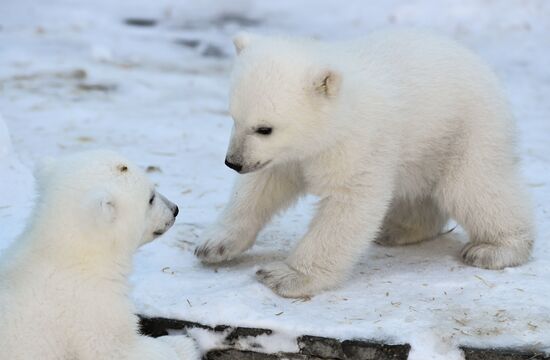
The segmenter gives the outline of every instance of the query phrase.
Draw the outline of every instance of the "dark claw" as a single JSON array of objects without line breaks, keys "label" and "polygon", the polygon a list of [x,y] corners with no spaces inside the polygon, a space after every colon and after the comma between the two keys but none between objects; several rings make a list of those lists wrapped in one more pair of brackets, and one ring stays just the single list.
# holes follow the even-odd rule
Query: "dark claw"
[{"label": "dark claw", "polygon": [[218,250],[218,254],[220,255],[224,255],[223,254],[225,251],[225,247],[222,245],[221,245]]},{"label": "dark claw", "polygon": [[197,247],[195,250],[195,255],[198,257],[203,257],[208,255],[209,249],[207,248],[203,245],[204,246]]}]

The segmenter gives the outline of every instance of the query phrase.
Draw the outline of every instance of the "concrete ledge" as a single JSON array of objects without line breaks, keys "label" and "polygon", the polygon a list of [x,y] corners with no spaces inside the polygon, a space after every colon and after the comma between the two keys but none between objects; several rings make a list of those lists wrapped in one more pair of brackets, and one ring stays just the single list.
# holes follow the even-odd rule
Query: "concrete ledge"
[{"label": "concrete ledge", "polygon": [[472,348],[462,347],[463,352],[464,351],[466,360],[549,360],[550,356],[540,353],[531,352],[527,351],[519,351],[512,349],[478,349]]},{"label": "concrete ledge", "polygon": [[[241,339],[272,334],[272,330],[259,328],[233,327],[222,325],[213,327],[193,322],[161,318],[154,318],[140,317],[141,330],[143,334],[155,337],[166,335],[171,331],[183,330],[193,328],[199,328],[222,334],[226,334],[223,342],[224,348],[211,350],[204,357],[208,360],[340,360],[407,360],[410,349],[410,344],[402,344],[392,345],[357,339],[340,341],[336,339],[306,335],[300,336],[297,340],[298,353],[281,353],[271,354],[255,351],[244,350],[235,348],[235,344]],[[466,360],[550,360],[550,356],[536,352],[511,349],[479,349],[463,347]]]}]

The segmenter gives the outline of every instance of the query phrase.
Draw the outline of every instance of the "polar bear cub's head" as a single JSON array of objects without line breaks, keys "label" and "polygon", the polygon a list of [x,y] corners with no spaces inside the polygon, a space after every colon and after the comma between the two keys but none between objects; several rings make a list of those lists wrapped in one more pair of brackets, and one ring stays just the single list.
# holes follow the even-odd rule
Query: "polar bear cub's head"
[{"label": "polar bear cub's head", "polygon": [[314,41],[259,37],[248,34],[241,34],[233,39],[238,55],[235,63],[231,81],[230,112],[234,120],[234,125],[225,164],[240,173],[255,171],[267,166],[302,159],[318,152],[333,142],[335,138],[331,124],[331,110],[338,105],[337,98],[340,91],[341,77],[339,72],[316,56],[317,48]]},{"label": "polar bear cub's head", "polygon": [[47,241],[52,246],[62,246],[76,251],[95,250],[106,248],[128,253],[165,232],[172,226],[178,213],[178,207],[157,192],[142,170],[115,152],[99,150],[75,154],[55,160],[46,160],[37,169],[37,179],[39,190],[39,199],[34,221],[39,221],[42,234],[52,234]]}]

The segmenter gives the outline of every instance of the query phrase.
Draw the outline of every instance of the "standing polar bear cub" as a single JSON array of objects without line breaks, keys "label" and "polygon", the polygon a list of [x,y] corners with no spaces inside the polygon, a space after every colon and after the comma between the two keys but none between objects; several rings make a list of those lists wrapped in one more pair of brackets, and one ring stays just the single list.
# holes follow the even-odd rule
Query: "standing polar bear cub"
[{"label": "standing polar bear cub", "polygon": [[495,76],[475,55],[450,40],[414,31],[376,32],[364,40],[337,43],[240,35],[234,41],[238,53],[232,78],[230,112],[235,122],[225,164],[241,174],[232,197],[216,226],[205,233],[203,242],[195,251],[202,262],[213,263],[231,259],[252,246],[258,233],[274,214],[290,205],[302,194],[311,193],[320,197],[317,211],[308,231],[285,261],[270,264],[257,271],[258,279],[282,296],[300,297],[333,287],[343,280],[366,248],[374,241],[389,245],[411,244],[436,237],[451,217],[469,233],[469,242],[461,252],[466,264],[491,269],[499,269],[524,263],[529,257],[534,239],[530,206],[520,180],[514,150],[514,126],[512,116]]},{"label": "standing polar bear cub", "polygon": [[39,199],[26,230],[0,260],[0,351],[3,359],[18,360],[64,360],[68,359],[89,360],[198,360],[200,356],[192,340],[184,336],[176,336],[153,339],[138,335],[138,320],[128,297],[127,277],[131,269],[132,255],[139,246],[152,240],[172,227],[178,211],[177,207],[157,192],[141,170],[117,154],[106,151],[92,151],[50,162],[37,169]]}]

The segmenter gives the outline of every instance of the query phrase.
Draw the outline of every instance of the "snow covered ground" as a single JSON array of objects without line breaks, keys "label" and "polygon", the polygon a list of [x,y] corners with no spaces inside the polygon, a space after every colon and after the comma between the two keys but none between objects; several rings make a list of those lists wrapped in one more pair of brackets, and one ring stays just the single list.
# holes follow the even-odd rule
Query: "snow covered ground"
[{"label": "snow covered ground", "polygon": [[[204,323],[271,328],[285,339],[304,334],[335,337],[372,339],[412,345],[410,359],[461,359],[457,345],[511,347],[550,351],[550,117],[550,3],[545,1],[360,1],[180,1],[129,1],[9,0],[0,2],[0,111],[12,135],[13,151],[9,150],[0,119],[0,247],[4,249],[22,227],[32,196],[32,180],[29,170],[40,157],[99,147],[114,148],[147,168],[160,190],[183,209],[174,229],[161,239],[142,248],[136,257],[133,296],[140,313]],[[532,261],[525,266],[493,272],[464,266],[456,256],[466,239],[460,230],[432,242],[401,248],[374,247],[363,258],[354,277],[340,288],[303,301],[280,299],[253,279],[257,265],[283,257],[306,229],[315,199],[309,197],[275,221],[262,234],[256,246],[233,263],[217,267],[203,267],[191,255],[199,234],[214,220],[227,199],[235,175],[223,165],[231,124],[226,109],[227,80],[233,54],[230,36],[241,29],[266,33],[287,33],[331,39],[355,37],[382,26],[419,26],[449,35],[475,50],[495,68],[505,87],[518,120],[525,177],[534,199],[538,236]],[[289,341],[270,341],[269,350],[292,350]],[[138,26],[125,23],[127,18],[155,20]]]}]

